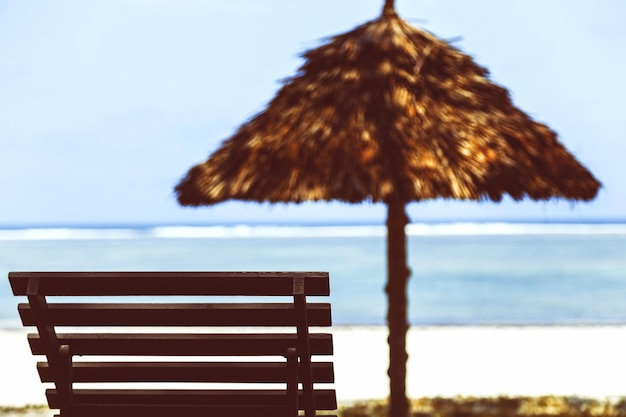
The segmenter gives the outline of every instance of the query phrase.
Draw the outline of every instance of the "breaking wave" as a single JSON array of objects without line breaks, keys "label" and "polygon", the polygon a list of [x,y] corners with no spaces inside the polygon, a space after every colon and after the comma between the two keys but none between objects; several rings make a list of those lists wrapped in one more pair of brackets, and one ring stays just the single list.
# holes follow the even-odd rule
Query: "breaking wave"
[{"label": "breaking wave", "polygon": [[[0,229],[0,240],[6,241],[35,240],[105,240],[154,239],[242,238],[305,238],[328,237],[385,237],[387,228],[383,225],[315,225],[293,226],[265,225],[228,225],[226,226],[183,226],[119,227],[58,227],[12,228]],[[553,223],[457,222],[455,223],[414,223],[407,226],[406,231],[408,236],[465,236],[498,235],[626,235],[626,223]]]}]

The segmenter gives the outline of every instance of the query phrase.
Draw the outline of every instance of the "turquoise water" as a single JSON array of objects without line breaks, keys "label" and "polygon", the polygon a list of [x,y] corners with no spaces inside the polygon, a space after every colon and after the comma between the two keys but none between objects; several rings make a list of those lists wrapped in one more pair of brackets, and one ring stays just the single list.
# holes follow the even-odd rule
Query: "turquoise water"
[{"label": "turquoise water", "polygon": [[[583,225],[511,224],[463,224],[410,225],[407,229],[409,236],[409,261],[412,274],[408,289],[410,321],[414,324],[519,324],[626,323],[626,224]],[[383,290],[386,278],[385,232],[382,226],[319,227],[234,226],[230,227],[202,227],[80,228],[0,229],[0,311],[0,323],[13,325],[17,322],[16,298],[11,295],[6,276],[9,271],[21,270],[318,270],[330,272],[334,322],[338,324],[385,324],[386,299]]]}]

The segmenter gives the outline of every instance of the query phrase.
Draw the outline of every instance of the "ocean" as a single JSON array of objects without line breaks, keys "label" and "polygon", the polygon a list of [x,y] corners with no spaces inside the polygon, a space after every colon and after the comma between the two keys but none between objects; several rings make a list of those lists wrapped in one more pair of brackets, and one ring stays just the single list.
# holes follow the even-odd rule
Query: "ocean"
[{"label": "ocean", "polygon": [[[465,223],[411,224],[407,226],[409,263],[412,273],[408,288],[409,300],[409,316],[411,324],[425,326],[626,324],[626,224],[620,223]],[[330,271],[334,324],[339,325],[381,325],[385,323],[386,299],[384,292],[386,270],[385,227],[381,225],[324,226],[320,225],[282,226],[260,225],[194,226],[161,226],[0,228],[0,301],[0,328],[21,327],[16,310],[17,298],[12,295],[7,278],[8,271],[153,270]]]}]

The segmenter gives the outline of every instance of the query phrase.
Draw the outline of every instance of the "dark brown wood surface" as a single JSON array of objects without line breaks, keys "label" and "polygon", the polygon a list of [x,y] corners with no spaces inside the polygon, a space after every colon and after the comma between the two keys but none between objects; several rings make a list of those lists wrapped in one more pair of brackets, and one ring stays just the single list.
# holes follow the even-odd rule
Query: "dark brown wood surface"
[{"label": "dark brown wood surface", "polygon": [[[231,407],[238,405],[285,406],[285,392],[281,390],[145,390],[141,389],[135,390],[100,389],[76,389],[74,395],[76,404],[114,404],[119,403],[131,405],[151,404],[170,405],[227,405]],[[317,390],[314,397],[319,403],[319,410],[331,410],[336,408],[336,401],[334,397],[334,390]],[[46,394],[52,408],[58,408],[58,394],[55,389],[46,390]]]},{"label": "dark brown wood surface", "polygon": [[[114,382],[178,382],[227,383],[278,383],[287,381],[287,366],[284,362],[74,362],[73,367],[73,381],[79,383]],[[314,362],[312,366],[313,380],[318,383],[334,383],[333,363],[329,362]],[[42,382],[55,382],[55,375],[47,362],[38,362],[37,367]]]},{"label": "dark brown wood surface", "polygon": [[327,296],[330,292],[328,280],[328,273],[324,272],[126,272],[9,272],[9,278],[14,295],[26,295],[28,280],[37,277],[40,281],[37,295],[62,296],[90,296],[163,295],[168,296],[177,295],[181,296],[210,295],[222,296],[227,295],[237,295],[288,296],[292,295],[294,277],[303,277],[305,284],[305,295]]},{"label": "dark brown wood surface", "polygon": [[[187,333],[182,334],[164,333],[62,333],[57,335],[58,341],[62,345],[69,345],[75,355],[172,356],[285,356],[288,348],[297,346],[297,334],[259,333],[252,334],[246,333],[203,334]],[[333,355],[332,334],[316,333],[310,335],[311,355]],[[46,355],[45,346],[41,337],[37,334],[28,334],[28,339],[33,355]]]},{"label": "dark brown wood surface", "polygon": [[[306,296],[328,296],[330,291],[328,273],[311,272],[11,272],[9,278],[14,294],[27,297],[28,303],[19,303],[18,310],[24,326],[35,326],[38,332],[27,335],[33,355],[43,355],[48,360],[37,363],[37,368],[42,382],[54,383],[55,388],[46,391],[50,407],[70,411],[72,416],[198,416],[202,415],[247,416],[295,416],[297,408],[312,417],[319,410],[337,410],[335,391],[314,386],[334,382],[333,362],[314,361],[312,357],[333,355],[332,334],[320,332],[319,328],[332,326],[330,303],[308,302]],[[91,383],[137,383],[171,383],[177,389],[87,389]],[[199,389],[197,383],[238,383],[241,389]],[[261,390],[247,384],[278,384],[284,388]],[[127,356],[118,362],[92,356]],[[174,296],[174,302],[166,302],[169,296]],[[72,386],[80,382],[80,390]]]},{"label": "dark brown wood surface", "polygon": [[[260,326],[267,327],[296,325],[296,316],[293,303],[194,303],[158,304],[100,303],[96,304],[78,303],[48,303],[45,318],[47,324],[57,326],[182,326]],[[307,303],[307,315],[309,326],[331,326],[331,308],[329,303]],[[33,309],[28,303],[21,303],[17,307],[24,326],[37,326],[37,318]]]}]

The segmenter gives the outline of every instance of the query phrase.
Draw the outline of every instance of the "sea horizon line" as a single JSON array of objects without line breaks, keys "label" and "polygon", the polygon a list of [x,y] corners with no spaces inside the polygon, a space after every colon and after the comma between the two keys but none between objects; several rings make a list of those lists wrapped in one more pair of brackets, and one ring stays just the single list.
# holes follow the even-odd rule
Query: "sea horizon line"
[{"label": "sea horizon line", "polygon": [[[114,240],[137,239],[239,238],[354,238],[385,237],[387,229],[383,223],[338,223],[334,224],[322,223],[290,223],[276,224],[259,222],[261,223],[203,224],[180,225],[176,224],[107,225],[50,225],[28,226],[0,226],[0,241],[27,240]],[[567,222],[491,221],[439,221],[435,222],[417,222],[408,224],[406,228],[406,236],[520,236],[525,235],[534,236],[571,235],[626,236],[626,221],[618,222],[593,222],[571,221]]]},{"label": "sea horizon line", "polygon": [[[324,227],[347,226],[385,226],[385,220],[343,220],[339,219],[335,220],[329,219],[319,220],[292,220],[280,221],[231,219],[218,222],[198,221],[168,221],[170,220],[144,222],[140,221],[66,222],[35,222],[13,223],[0,223],[0,230],[33,229],[52,229],[61,228],[84,229],[146,228],[165,227],[225,227],[248,226],[287,227]],[[624,218],[555,218],[551,219],[531,218],[458,218],[436,219],[423,219],[416,221],[410,221],[409,225],[421,224],[430,225],[469,224],[504,224],[527,225],[531,224],[552,225],[557,224],[578,225],[582,224],[597,225],[615,224],[617,225],[626,224],[626,217]]]}]

